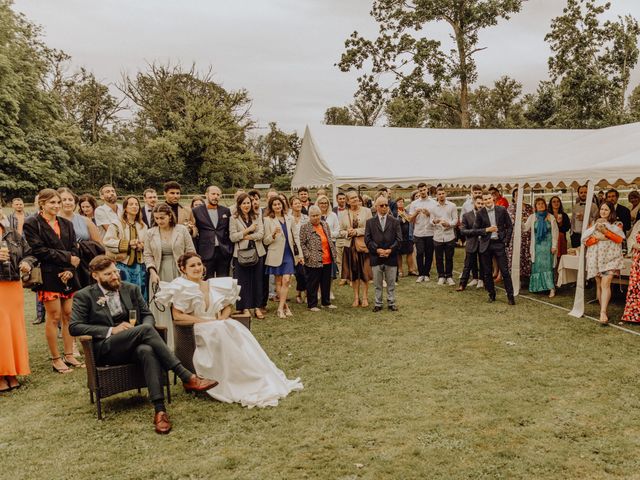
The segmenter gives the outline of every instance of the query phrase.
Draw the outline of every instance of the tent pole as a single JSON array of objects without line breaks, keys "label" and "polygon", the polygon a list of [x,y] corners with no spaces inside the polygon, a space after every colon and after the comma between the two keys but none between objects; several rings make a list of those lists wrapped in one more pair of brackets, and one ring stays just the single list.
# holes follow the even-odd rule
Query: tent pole
[{"label": "tent pole", "polygon": [[521,283],[520,276],[520,269],[522,234],[522,220],[523,212],[524,192],[522,183],[518,183],[516,187],[518,190],[518,194],[516,202],[516,212],[514,224],[513,238],[512,261],[511,274],[514,294],[515,296],[519,295]]},{"label": "tent pole", "polygon": [[[579,256],[578,273],[573,308],[569,314],[570,315],[577,318],[581,318],[584,314],[585,294],[585,245],[580,246],[578,256]],[[588,188],[582,228],[582,238],[589,225],[591,209],[595,187],[594,182],[590,180],[587,183]]]},{"label": "tent pole", "polygon": [[337,201],[338,189],[338,185],[335,181],[332,185],[332,189],[333,205],[334,207],[337,206]]}]

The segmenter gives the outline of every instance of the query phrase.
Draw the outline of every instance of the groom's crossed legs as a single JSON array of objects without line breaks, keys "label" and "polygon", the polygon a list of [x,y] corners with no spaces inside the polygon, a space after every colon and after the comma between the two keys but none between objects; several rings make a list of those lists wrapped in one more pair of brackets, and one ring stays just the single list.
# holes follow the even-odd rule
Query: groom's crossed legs
[{"label": "groom's crossed legs", "polygon": [[184,383],[188,383],[193,374],[185,368],[170,350],[155,328],[148,324],[142,324],[135,327],[113,334],[102,343],[98,356],[98,363],[103,364],[121,364],[131,362],[142,366],[149,393],[149,398],[157,410],[164,407],[164,394],[162,384],[163,370],[173,370]]}]

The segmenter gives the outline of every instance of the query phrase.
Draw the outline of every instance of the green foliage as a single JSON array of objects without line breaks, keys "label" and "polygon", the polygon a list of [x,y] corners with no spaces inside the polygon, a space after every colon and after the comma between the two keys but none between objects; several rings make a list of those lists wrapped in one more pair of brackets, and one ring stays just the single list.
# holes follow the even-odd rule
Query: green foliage
[{"label": "green foliage", "polygon": [[329,107],[325,112],[324,119],[324,123],[328,125],[355,125],[356,121],[353,117],[350,110],[348,106],[342,107],[337,107]]},{"label": "green foliage", "polygon": [[[346,48],[338,65],[343,72],[353,69],[363,70],[368,61],[372,74],[365,74],[359,78],[359,92],[366,94],[379,89],[378,78],[391,77],[392,88],[383,89],[391,92],[392,97],[417,98],[433,102],[446,87],[458,89],[457,104],[451,106],[460,117],[460,124],[464,129],[471,126],[469,99],[469,88],[478,77],[474,55],[483,48],[478,45],[480,31],[497,24],[500,19],[507,18],[521,9],[522,0],[461,1],[457,0],[375,0],[370,14],[379,25],[379,36],[374,40],[366,39],[355,31],[345,43]],[[447,52],[440,42],[426,37],[423,33],[434,22],[444,22],[449,25],[454,47]]]},{"label": "green foliage", "polygon": [[638,50],[637,41],[640,29],[636,20],[632,16],[620,17],[617,22],[607,21],[601,22],[600,18],[610,7],[609,3],[600,5],[594,0],[567,0],[567,5],[560,16],[552,20],[551,30],[544,39],[549,42],[553,54],[549,61],[549,73],[557,89],[557,109],[554,114],[554,125],[564,128],[597,128],[628,121],[625,114],[625,99],[631,72],[638,60]]}]

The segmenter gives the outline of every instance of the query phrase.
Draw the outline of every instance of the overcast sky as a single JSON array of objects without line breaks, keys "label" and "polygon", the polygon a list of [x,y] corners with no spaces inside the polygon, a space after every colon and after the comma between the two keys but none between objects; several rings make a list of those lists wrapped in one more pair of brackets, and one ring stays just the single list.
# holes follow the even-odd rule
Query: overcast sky
[{"label": "overcast sky", "polygon": [[[344,40],[355,30],[373,39],[378,28],[369,15],[372,0],[57,0],[16,0],[13,7],[44,28],[45,40],[48,45],[65,51],[72,56],[74,67],[84,66],[105,83],[117,82],[124,71],[132,74],[154,60],[179,62],[188,67],[194,61],[202,71],[212,65],[216,81],[229,89],[247,88],[253,100],[252,114],[262,127],[275,120],[282,129],[303,131],[305,124],[320,122],[327,107],[349,103],[356,88],[357,73],[342,73],[334,66],[344,49]],[[539,80],[547,78],[548,47],[544,41],[551,19],[561,13],[565,0],[529,0],[520,13],[481,34],[480,44],[488,49],[477,55],[480,84],[490,84],[505,73],[523,82],[526,91],[534,90]],[[612,0],[611,16],[631,14],[640,19],[640,0]],[[448,40],[445,26],[432,30],[435,37]],[[640,75],[636,68],[631,87],[640,82]]]}]

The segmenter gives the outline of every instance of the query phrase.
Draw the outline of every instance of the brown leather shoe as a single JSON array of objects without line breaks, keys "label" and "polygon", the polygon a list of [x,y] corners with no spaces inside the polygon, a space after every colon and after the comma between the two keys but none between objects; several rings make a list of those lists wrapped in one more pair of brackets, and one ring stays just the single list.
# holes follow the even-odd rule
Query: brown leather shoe
[{"label": "brown leather shoe", "polygon": [[187,383],[183,383],[183,386],[186,392],[201,392],[206,391],[218,385],[218,382],[214,380],[205,379],[201,377],[194,374]]},{"label": "brown leather shoe", "polygon": [[166,412],[159,412],[155,414],[154,419],[155,431],[159,434],[168,434],[171,430],[172,426],[169,420],[169,418]]}]

